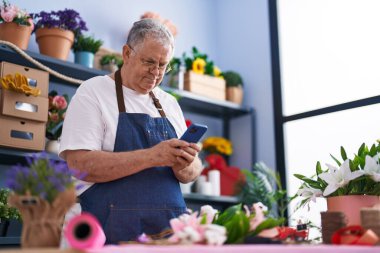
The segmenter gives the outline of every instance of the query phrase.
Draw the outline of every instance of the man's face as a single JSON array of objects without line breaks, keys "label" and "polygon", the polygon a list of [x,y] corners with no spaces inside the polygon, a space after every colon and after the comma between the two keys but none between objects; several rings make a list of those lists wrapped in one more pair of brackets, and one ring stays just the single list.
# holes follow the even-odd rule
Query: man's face
[{"label": "man's face", "polygon": [[153,39],[147,38],[142,42],[144,43],[135,49],[127,45],[124,46],[123,51],[124,64],[126,76],[123,81],[126,86],[142,94],[147,94],[161,82],[172,55],[172,49],[169,45],[165,47]]}]

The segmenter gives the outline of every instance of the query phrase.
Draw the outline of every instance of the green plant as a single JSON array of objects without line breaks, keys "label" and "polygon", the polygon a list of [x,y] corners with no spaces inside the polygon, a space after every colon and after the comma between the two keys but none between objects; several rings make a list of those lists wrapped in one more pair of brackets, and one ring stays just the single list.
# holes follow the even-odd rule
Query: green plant
[{"label": "green plant", "polygon": [[[261,163],[255,163],[252,171],[244,169],[242,171],[246,178],[245,182],[241,182],[238,186],[240,189],[240,197],[242,202],[247,205],[251,205],[254,203],[260,202],[267,206],[270,213],[274,216],[279,216],[285,220],[285,213],[287,209],[289,203],[292,199],[287,196],[286,190],[283,190],[279,174],[275,172],[271,169],[264,163],[260,162]],[[275,204],[277,208],[277,212],[275,209]]]},{"label": "green plant", "polygon": [[76,37],[72,48],[74,52],[78,52],[83,51],[90,52],[94,54],[96,53],[103,44],[103,41],[94,39],[92,36],[88,36],[80,35]]},{"label": "green plant", "polygon": [[13,219],[20,220],[21,218],[19,211],[16,208],[12,207],[9,206],[7,200],[10,193],[10,190],[5,188],[0,188],[0,220],[6,220]]},{"label": "green plant", "polygon": [[223,76],[226,81],[226,86],[229,87],[234,87],[243,86],[243,81],[241,77],[237,72],[231,71],[225,71],[227,72],[223,72]]},{"label": "green plant", "polygon": [[293,175],[304,182],[296,194],[305,198],[301,203],[301,206],[305,205],[316,198],[321,196],[326,197],[348,195],[373,195],[380,196],[380,142],[377,143],[372,145],[370,149],[364,142],[358,150],[357,154],[354,154],[354,158],[348,158],[345,149],[341,146],[340,151],[343,162],[340,161],[332,155],[330,155],[339,167],[327,164],[328,169],[323,170],[319,161],[317,162],[316,169],[316,176],[308,177],[298,174]]},{"label": "green plant", "polygon": [[115,64],[120,68],[122,66],[123,62],[123,60],[118,56],[114,54],[109,54],[105,55],[101,58],[100,63],[102,65],[106,65],[111,63]]}]

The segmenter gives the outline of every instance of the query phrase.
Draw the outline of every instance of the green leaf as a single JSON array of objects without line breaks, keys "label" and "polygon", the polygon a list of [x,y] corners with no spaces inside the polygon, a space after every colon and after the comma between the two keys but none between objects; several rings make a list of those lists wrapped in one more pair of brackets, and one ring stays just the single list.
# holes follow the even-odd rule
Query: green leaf
[{"label": "green leaf", "polygon": [[371,147],[369,154],[371,157],[375,156],[377,153],[377,149],[375,144],[374,143]]},{"label": "green leaf", "polygon": [[253,232],[248,235],[252,236],[256,236],[257,235],[264,230],[273,228],[281,225],[284,221],[284,219],[283,218],[277,219],[271,218],[269,218],[263,221],[263,222],[259,224]]},{"label": "green leaf", "polygon": [[341,146],[341,151],[340,149],[341,153],[341,156],[343,160],[343,161],[347,160],[347,155],[345,150],[343,146]]},{"label": "green leaf", "polygon": [[340,168],[341,165],[340,161],[335,158],[331,153],[330,155],[333,159],[338,165]]},{"label": "green leaf", "polygon": [[358,151],[358,156],[360,156],[361,157],[365,149],[365,143],[363,143],[360,147]]},{"label": "green leaf", "polygon": [[318,175],[322,173],[323,173],[320,162],[318,161],[316,165],[316,174]]}]

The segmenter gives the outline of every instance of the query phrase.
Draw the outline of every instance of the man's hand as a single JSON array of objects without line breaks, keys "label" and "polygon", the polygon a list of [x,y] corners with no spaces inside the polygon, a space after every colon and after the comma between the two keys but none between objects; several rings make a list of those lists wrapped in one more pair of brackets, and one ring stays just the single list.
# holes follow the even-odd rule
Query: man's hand
[{"label": "man's hand", "polygon": [[169,140],[163,141],[156,145],[150,148],[150,159],[154,160],[155,166],[168,166],[173,167],[180,160],[177,158],[182,157],[181,162],[185,164],[189,160],[193,160],[191,153],[195,153],[192,151],[191,144],[185,141],[173,138]]},{"label": "man's hand", "polygon": [[196,179],[198,177],[202,170],[202,165],[200,160],[197,156],[201,149],[198,145],[194,143],[190,143],[189,146],[181,149],[181,154],[177,158],[177,163],[175,163],[172,167],[173,171],[175,174],[178,180],[183,183],[187,183],[192,181]]}]

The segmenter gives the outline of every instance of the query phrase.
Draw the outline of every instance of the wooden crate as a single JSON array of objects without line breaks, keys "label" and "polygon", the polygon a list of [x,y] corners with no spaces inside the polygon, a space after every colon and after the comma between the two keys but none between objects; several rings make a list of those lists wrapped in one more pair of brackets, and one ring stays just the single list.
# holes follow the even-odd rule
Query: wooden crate
[{"label": "wooden crate", "polygon": [[224,100],[226,99],[226,83],[224,79],[211,76],[207,75],[198,74],[192,71],[185,72],[184,85],[184,89],[191,92],[207,97],[215,99]]}]

